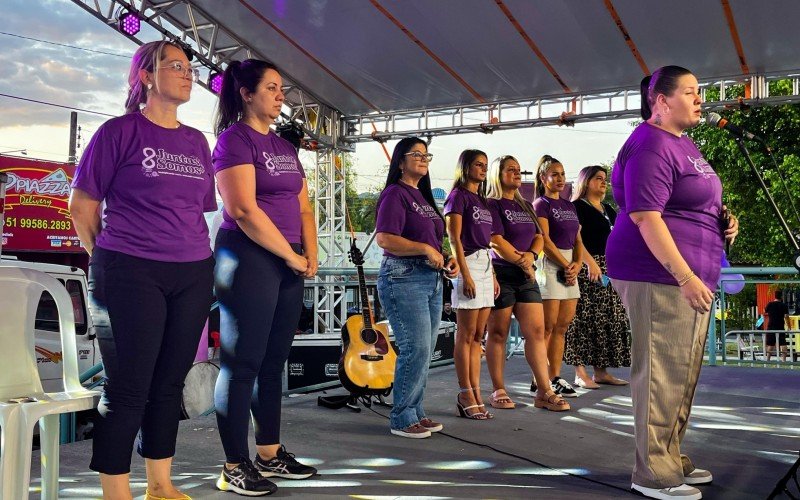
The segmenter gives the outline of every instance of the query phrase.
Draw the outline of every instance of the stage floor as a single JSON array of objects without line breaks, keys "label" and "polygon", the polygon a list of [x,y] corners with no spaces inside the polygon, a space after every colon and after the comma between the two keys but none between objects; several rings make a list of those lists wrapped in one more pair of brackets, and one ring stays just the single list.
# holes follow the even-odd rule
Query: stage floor
[{"label": "stage floor", "polygon": [[[517,355],[507,363],[508,391],[518,405],[516,410],[494,410],[495,418],[489,421],[472,421],[455,416],[456,381],[453,365],[432,369],[425,402],[428,415],[446,425],[444,431],[428,439],[412,440],[389,435],[385,408],[364,409],[361,413],[317,407],[317,393],[284,399],[282,439],[290,451],[319,469],[319,475],[306,481],[277,481],[280,488],[273,497],[390,499],[399,498],[438,499],[461,498],[592,498],[609,499],[629,496],[630,474],[634,458],[630,388],[605,386],[570,400],[572,412],[556,413],[534,408],[528,389],[531,377],[524,359]],[[705,499],[765,498],[797,457],[800,446],[800,370],[704,366],[683,450],[698,466],[713,471],[714,483],[701,487]],[[223,460],[214,416],[182,421],[174,470],[175,484],[195,499],[236,498],[213,488]],[[100,498],[99,477],[87,469],[92,444],[87,441],[61,447],[61,498]],[[134,455],[132,477],[134,496],[142,497],[145,490],[143,460]],[[611,370],[627,379],[627,369]],[[483,389],[491,385],[484,369]],[[573,376],[572,368],[566,367],[564,375]],[[34,464],[34,477],[38,477],[38,463]]]}]

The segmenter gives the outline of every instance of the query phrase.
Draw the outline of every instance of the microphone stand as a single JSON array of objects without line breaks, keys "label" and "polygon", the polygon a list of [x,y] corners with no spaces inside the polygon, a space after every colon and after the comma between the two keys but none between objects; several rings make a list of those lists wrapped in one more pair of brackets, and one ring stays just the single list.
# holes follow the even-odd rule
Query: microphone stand
[{"label": "microphone stand", "polygon": [[[746,160],[759,183],[773,211],[777,217],[795,251],[793,264],[800,272],[800,245],[798,245],[797,237],[793,234],[781,212],[770,193],[768,188],[760,172],[756,167],[742,138],[736,137],[735,141]],[[768,497],[771,500],[785,493],[789,494],[790,498],[795,498],[789,491],[789,483],[793,478],[795,484],[798,485],[797,475],[800,465],[800,456],[797,461],[792,465],[783,478],[780,479]]]},{"label": "microphone stand", "polygon": [[735,141],[759,183],[774,213],[777,217],[782,227],[786,234],[788,240],[794,248],[793,266],[800,272],[800,245],[796,236],[787,223],[781,211],[776,204],[760,172],[754,163],[746,146],[742,138],[736,137]]}]

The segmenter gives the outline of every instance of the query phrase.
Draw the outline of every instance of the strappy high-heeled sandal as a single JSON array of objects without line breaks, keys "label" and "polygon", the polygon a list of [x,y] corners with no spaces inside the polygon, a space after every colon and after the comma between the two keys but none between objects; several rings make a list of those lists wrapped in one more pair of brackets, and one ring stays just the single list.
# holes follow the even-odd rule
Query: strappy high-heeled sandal
[{"label": "strappy high-heeled sandal", "polygon": [[[475,411],[473,414],[467,411],[483,406],[477,404],[465,407],[460,401],[457,395],[457,409],[460,417],[465,418],[476,420],[485,420],[488,418],[485,413],[480,411]],[[473,388],[469,387],[470,388],[463,388],[459,390],[459,394],[464,393],[471,392]]]}]

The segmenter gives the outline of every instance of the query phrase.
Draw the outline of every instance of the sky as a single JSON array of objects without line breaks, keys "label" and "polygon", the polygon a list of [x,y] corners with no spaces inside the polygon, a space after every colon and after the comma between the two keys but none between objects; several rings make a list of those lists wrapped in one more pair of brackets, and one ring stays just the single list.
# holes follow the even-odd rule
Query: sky
[{"label": "sky", "polygon": [[[0,19],[0,93],[0,129],[0,153],[26,148],[29,157],[65,162],[68,154],[70,110],[29,101],[34,100],[105,114],[101,115],[84,112],[77,114],[80,131],[78,156],[100,124],[109,118],[123,113],[127,87],[126,82],[130,58],[137,46],[69,0],[0,0],[3,14]],[[519,160],[524,170],[534,170],[538,159],[545,153],[562,160],[569,178],[574,178],[583,166],[611,162],[632,129],[630,119],[590,123],[577,123],[573,128],[551,126],[496,132],[490,135],[478,133],[434,137],[428,151],[435,156],[430,168],[433,186],[447,189],[451,186],[457,157],[463,149],[474,148],[484,150],[490,159],[510,153]],[[353,156],[359,191],[373,190],[384,183],[388,162],[379,143],[359,143]],[[202,87],[196,85],[190,101],[179,108],[179,120],[204,132],[213,148],[212,122],[216,97]],[[305,169],[314,168],[314,153],[300,151]],[[140,39],[155,40],[160,36],[143,24]],[[390,153],[397,141],[388,141],[386,145]],[[201,78],[207,78],[207,72],[201,71]]]}]

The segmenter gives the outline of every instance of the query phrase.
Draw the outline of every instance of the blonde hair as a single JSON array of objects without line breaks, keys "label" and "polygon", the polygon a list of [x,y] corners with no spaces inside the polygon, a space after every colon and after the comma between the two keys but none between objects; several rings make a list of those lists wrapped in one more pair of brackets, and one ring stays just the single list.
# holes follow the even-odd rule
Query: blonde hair
[{"label": "blonde hair", "polygon": [[127,114],[139,112],[142,105],[147,103],[148,89],[139,76],[139,72],[143,70],[154,73],[154,79],[156,87],[156,91],[158,91],[158,81],[159,67],[158,62],[162,60],[164,56],[164,48],[168,45],[172,46],[182,51],[182,48],[173,42],[166,40],[148,42],[139,47],[133,56],[130,67],[128,78],[128,94],[125,105],[125,113]]},{"label": "blonde hair", "polygon": [[[489,168],[487,175],[487,199],[502,199],[503,189],[501,179],[502,174],[507,162],[512,160],[519,164],[519,161],[514,157],[510,155],[504,155],[493,160]],[[523,210],[531,216],[541,234],[542,230],[539,225],[537,217],[532,207],[531,203],[524,199],[519,189],[515,189],[513,199]]]}]

